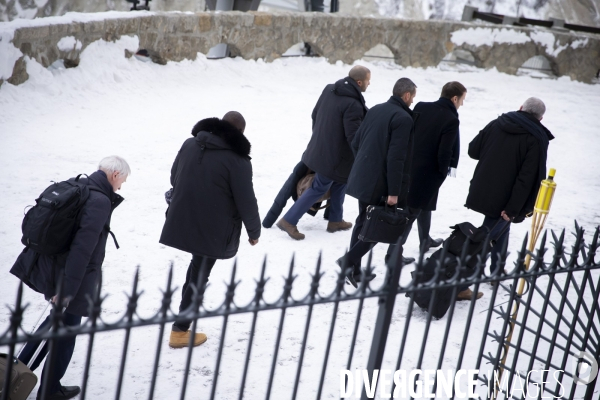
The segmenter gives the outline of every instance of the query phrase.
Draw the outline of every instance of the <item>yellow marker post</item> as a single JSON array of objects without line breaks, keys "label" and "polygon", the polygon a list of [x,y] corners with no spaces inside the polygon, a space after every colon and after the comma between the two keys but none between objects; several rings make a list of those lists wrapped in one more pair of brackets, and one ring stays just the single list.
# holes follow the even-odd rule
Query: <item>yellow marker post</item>
[{"label": "yellow marker post", "polygon": [[[528,253],[525,259],[525,270],[528,270],[531,262],[531,255],[535,249],[535,245],[544,227],[548,214],[550,210],[553,198],[557,185],[554,179],[556,171],[553,167],[548,172],[548,178],[542,181],[537,196],[532,217],[531,233],[528,244]],[[503,356],[500,364],[505,365],[508,354],[516,320],[518,315],[519,307],[519,302],[515,302],[511,318],[512,320],[504,348]],[[525,279],[521,278],[519,284],[517,291],[517,296],[521,297],[523,293],[525,285]],[[504,368],[500,366],[499,371],[499,377],[497,382],[501,382]],[[497,383],[491,398],[495,399],[497,395],[498,386]]]}]

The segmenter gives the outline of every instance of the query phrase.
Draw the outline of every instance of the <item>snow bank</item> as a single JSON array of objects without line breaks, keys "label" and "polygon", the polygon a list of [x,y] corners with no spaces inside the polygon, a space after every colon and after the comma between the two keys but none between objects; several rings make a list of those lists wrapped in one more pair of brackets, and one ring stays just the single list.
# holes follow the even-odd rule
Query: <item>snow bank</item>
[{"label": "snow bank", "polygon": [[58,46],[59,50],[67,52],[73,50],[73,49],[77,50],[81,50],[82,46],[82,43],[74,37],[72,36],[66,36],[68,37],[63,37],[57,44],[57,48]]},{"label": "snow bank", "polygon": [[[49,71],[33,60],[26,60],[30,80],[19,86],[4,84],[0,89],[0,158],[2,162],[0,216],[0,283],[0,304],[13,304],[18,281],[7,271],[22,249],[20,227],[24,210],[51,181],[94,171],[100,158],[115,153],[126,158],[134,171],[121,192],[126,200],[115,211],[111,224],[122,248],[118,251],[109,242],[103,270],[105,300],[102,317],[111,322],[122,315],[136,266],[140,265],[140,315],[147,316],[156,312],[171,260],[174,264],[174,283],[181,288],[190,256],[158,243],[166,206],[163,195],[170,186],[169,177],[173,158],[197,121],[236,109],[247,118],[246,134],[252,144],[254,185],[262,217],[301,156],[311,136],[311,112],[324,86],[346,76],[351,66],[340,63],[332,65],[322,58],[285,58],[271,63],[238,59],[208,60],[199,53],[197,60],[161,65],[123,58],[124,49],[137,49],[138,38],[124,37],[114,43],[96,41],[83,50],[79,67]],[[571,231],[574,218],[584,227],[593,228],[599,221],[600,174],[597,159],[600,149],[597,127],[598,87],[565,79],[543,80],[501,74],[494,70],[466,72],[403,68],[391,63],[359,63],[370,67],[373,79],[364,97],[369,107],[388,100],[395,80],[407,75],[418,85],[416,101],[435,101],[444,83],[458,79],[469,89],[461,110],[461,156],[456,179],[447,179],[440,191],[437,211],[433,213],[431,235],[446,238],[453,223],[467,221],[477,224],[484,218],[463,206],[476,162],[468,157],[468,144],[480,129],[503,112],[515,110],[531,95],[543,99],[548,109],[543,122],[556,136],[549,149],[547,166],[556,168],[558,187],[546,227]],[[293,293],[298,299],[306,293],[318,256],[322,252],[322,294],[335,287],[336,261],[349,245],[350,232],[328,233],[322,215],[302,218],[298,229],[307,235],[305,240],[297,243],[276,228],[264,230],[257,246],[249,246],[243,236],[238,257],[238,305],[250,301],[264,257],[268,253],[266,276],[271,277],[264,293],[272,301],[279,293],[293,253],[298,276]],[[156,399],[172,399],[180,386],[186,351],[169,349],[155,327],[133,329],[122,394],[124,398],[147,398],[156,342],[163,340]],[[121,351],[122,331],[96,335],[89,385],[89,398],[101,399],[113,396]],[[249,326],[248,316],[230,316],[217,399],[237,398],[241,364],[245,358]],[[262,398],[280,312],[264,312],[259,316],[248,380],[248,398]],[[290,309],[284,329],[272,399],[289,397],[289,379],[295,375],[306,310]],[[210,338],[194,352],[187,391],[196,398],[208,398],[221,330],[221,319],[205,319],[199,326]],[[300,388],[302,399],[315,398],[324,348],[323,333],[329,328],[332,306],[315,306]],[[341,304],[322,398],[339,397],[339,369],[344,368],[357,304]],[[377,299],[365,302],[353,365],[366,363],[377,306]],[[224,281],[229,280],[233,259],[216,263],[206,295],[207,307],[215,308],[224,298]],[[390,354],[383,367],[393,370],[409,299],[398,297],[390,330]],[[469,305],[461,303],[457,305],[443,369],[453,368]],[[88,338],[80,337],[63,384],[81,383]],[[469,337],[480,338],[492,288],[484,286],[484,297],[477,302]],[[30,329],[46,304],[41,296],[26,288],[25,301],[31,304],[25,314],[24,329]],[[509,267],[529,227],[527,222],[511,227]],[[382,284],[385,246],[374,247],[375,287]],[[428,342],[441,343],[446,319],[432,322]],[[410,331],[417,335],[426,322],[424,311],[414,310]],[[358,209],[356,199],[346,197],[344,220],[355,221]],[[419,357],[417,346],[408,346],[402,368],[411,369]],[[415,227],[406,245],[406,256],[416,256],[419,244]],[[0,328],[8,325],[9,311],[0,307]],[[466,348],[465,360],[472,360],[479,348]],[[181,296],[178,289],[173,299],[176,308]]]},{"label": "snow bank", "polygon": [[548,54],[554,57],[556,57],[564,50],[570,46],[574,49],[586,46],[589,40],[588,38],[575,40],[571,44],[559,45],[556,36],[551,32],[543,30],[534,30],[528,35],[524,32],[506,28],[484,28],[478,27],[458,30],[451,33],[451,39],[453,43],[459,46],[465,44],[475,46],[479,46],[486,45],[491,47],[494,43],[503,44],[522,44],[533,41],[545,47]]},{"label": "snow bank", "polygon": [[469,28],[467,29],[462,29],[451,33],[451,39],[454,44],[458,45],[467,44],[467,45],[480,46],[484,45],[491,46],[495,43],[520,44],[528,42],[531,40],[524,32],[517,31],[513,29],[502,28],[498,29],[492,28]]},{"label": "snow bank", "polygon": [[4,32],[0,31],[0,53],[3,57],[0,57],[0,79],[6,80],[12,76],[14,66],[16,62],[23,54],[20,50],[15,47],[11,42],[13,36],[11,32]]}]

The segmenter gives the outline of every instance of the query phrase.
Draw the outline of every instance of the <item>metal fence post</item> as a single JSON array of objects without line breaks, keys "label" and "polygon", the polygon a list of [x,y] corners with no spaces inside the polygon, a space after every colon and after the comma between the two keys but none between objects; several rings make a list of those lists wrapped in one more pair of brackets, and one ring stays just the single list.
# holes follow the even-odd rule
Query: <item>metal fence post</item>
[{"label": "metal fence post", "polygon": [[[393,254],[387,267],[386,282],[383,296],[380,296],[378,301],[379,307],[367,367],[369,378],[372,379],[374,371],[381,369],[382,362],[392,317],[395,302],[399,286],[401,271],[403,266],[402,255],[402,246],[399,241],[396,246]],[[363,385],[361,400],[368,400],[365,388]],[[374,382],[374,392],[377,387],[377,382]]]}]

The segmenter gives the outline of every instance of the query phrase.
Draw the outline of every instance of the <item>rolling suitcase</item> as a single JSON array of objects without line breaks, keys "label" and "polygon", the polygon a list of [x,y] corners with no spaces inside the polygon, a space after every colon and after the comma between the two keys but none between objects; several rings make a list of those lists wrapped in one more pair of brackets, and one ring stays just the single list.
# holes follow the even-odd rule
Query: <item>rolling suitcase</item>
[{"label": "rolling suitcase", "polygon": [[[46,341],[43,339],[40,343],[29,363],[26,365],[15,357],[10,361],[7,354],[0,354],[0,397],[1,397],[5,382],[5,378],[7,369],[11,369],[8,388],[8,400],[26,400],[37,384],[38,380],[37,376],[32,372],[30,368],[34,361],[38,356]],[[36,325],[36,327],[47,311],[47,306]],[[32,334],[36,329],[35,325]]]},{"label": "rolling suitcase", "polygon": [[[464,222],[451,227],[453,233],[443,242],[446,249],[446,257],[442,264],[438,280],[442,281],[452,278],[456,273],[456,269],[465,243],[468,239],[466,252],[467,258],[466,267],[459,271],[458,277],[463,278],[472,276],[478,260],[477,255],[481,254],[490,230],[485,227],[476,228],[468,222]],[[421,269],[411,272],[413,279],[417,273],[416,283],[423,283],[431,281],[434,277],[444,249],[437,249],[423,265]],[[443,317],[449,308],[454,287],[437,288],[430,315],[438,319]],[[406,293],[406,297],[412,297],[418,306],[428,311],[434,290],[424,290]],[[491,239],[486,249],[486,255],[490,253],[498,237],[502,235],[509,225],[507,225],[496,238]]]}]

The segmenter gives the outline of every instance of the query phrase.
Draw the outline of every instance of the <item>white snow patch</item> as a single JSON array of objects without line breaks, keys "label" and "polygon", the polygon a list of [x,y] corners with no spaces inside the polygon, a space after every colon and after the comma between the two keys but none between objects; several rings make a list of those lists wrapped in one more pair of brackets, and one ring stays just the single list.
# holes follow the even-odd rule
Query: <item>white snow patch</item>
[{"label": "white snow patch", "polygon": [[580,47],[585,47],[588,43],[589,39],[587,38],[583,39],[578,39],[572,42],[570,46],[574,49],[576,49]]},{"label": "white snow patch", "polygon": [[0,31],[0,79],[5,80],[11,77],[13,72],[14,66],[16,62],[23,54],[21,51],[12,44],[13,34],[10,32],[4,32]]},{"label": "white snow patch", "polygon": [[541,31],[535,31],[530,34],[531,39],[535,42],[539,43],[545,47],[548,54],[554,57],[559,56],[557,55],[570,45],[558,45],[555,35],[549,32]]},{"label": "white snow patch", "polygon": [[82,42],[78,40],[73,36],[62,37],[61,40],[57,43],[57,47],[62,51],[67,52],[71,51],[75,49],[77,50],[81,50],[82,46]]},{"label": "white snow patch", "polygon": [[528,42],[531,40],[525,33],[512,29],[502,28],[498,29],[492,28],[469,28],[467,29],[462,29],[451,33],[451,39],[454,44],[459,45],[465,44],[469,45],[480,46],[484,45],[491,46],[495,43],[499,43],[520,44]]}]

